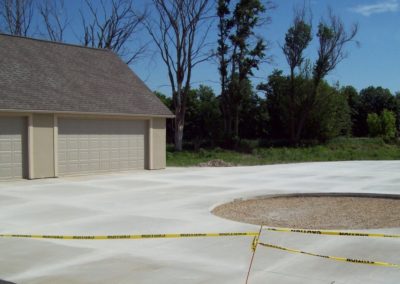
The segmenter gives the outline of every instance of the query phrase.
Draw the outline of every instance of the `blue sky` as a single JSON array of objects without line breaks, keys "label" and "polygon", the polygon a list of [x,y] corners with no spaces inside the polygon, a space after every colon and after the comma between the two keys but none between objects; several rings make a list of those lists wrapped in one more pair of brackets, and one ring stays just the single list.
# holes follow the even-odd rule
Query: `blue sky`
[{"label": "blue sky", "polygon": [[[349,28],[353,23],[359,23],[359,32],[356,39],[361,44],[358,48],[354,43],[347,48],[349,55],[326,79],[332,83],[339,81],[340,85],[354,85],[358,90],[370,86],[382,86],[390,89],[393,93],[400,90],[400,0],[319,0],[309,0],[313,15],[314,27],[327,12],[327,8],[331,7],[343,20]],[[279,46],[283,41],[285,33],[291,23],[294,5],[303,3],[303,0],[283,0],[274,2],[278,7],[268,13],[272,20],[270,25],[257,32],[272,44],[268,54],[274,58],[272,64],[263,64],[252,80],[254,85],[266,80],[267,76],[276,68],[287,71],[287,66]],[[170,89],[165,66],[154,49],[149,51],[150,56],[132,65],[132,69],[147,83],[152,90],[157,90],[170,95]],[[216,63],[208,62],[196,67],[192,82],[194,88],[201,84],[210,85],[218,94],[219,90],[219,79]],[[77,13],[82,4],[79,0],[66,1],[71,22],[80,22],[80,17]],[[77,39],[75,34],[79,34],[79,25],[72,25],[74,31],[67,34],[66,41],[76,43]],[[306,55],[310,58],[315,58],[316,50],[315,43],[307,50]],[[148,4],[151,0],[136,0],[135,5],[142,7]],[[209,40],[214,42],[216,35],[215,30],[209,34]]]}]

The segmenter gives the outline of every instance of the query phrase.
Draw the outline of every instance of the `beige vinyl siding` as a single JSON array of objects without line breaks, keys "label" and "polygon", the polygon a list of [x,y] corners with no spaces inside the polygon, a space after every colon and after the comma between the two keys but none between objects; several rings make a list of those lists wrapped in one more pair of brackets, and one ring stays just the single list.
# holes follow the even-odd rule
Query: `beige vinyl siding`
[{"label": "beige vinyl siding", "polygon": [[166,166],[166,118],[153,118],[151,124],[152,146],[152,153],[151,157],[152,161],[151,165],[151,169],[164,169]]},{"label": "beige vinyl siding", "polygon": [[17,179],[26,177],[27,171],[26,157],[27,149],[27,121],[26,117],[8,117],[0,116],[0,180],[11,179]]},{"label": "beige vinyl siding", "polygon": [[144,120],[121,120],[99,119],[58,118],[58,172],[59,176],[107,172],[113,172],[136,169],[144,169],[146,165],[146,143],[147,122]]}]

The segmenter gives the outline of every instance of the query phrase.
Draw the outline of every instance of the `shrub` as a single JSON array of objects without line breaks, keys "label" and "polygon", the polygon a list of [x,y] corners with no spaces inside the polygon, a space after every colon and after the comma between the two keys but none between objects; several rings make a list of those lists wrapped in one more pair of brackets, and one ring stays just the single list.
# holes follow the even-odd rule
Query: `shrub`
[{"label": "shrub", "polygon": [[369,131],[369,135],[373,137],[382,137],[387,140],[393,140],[396,136],[396,118],[394,113],[385,109],[379,116],[375,113],[368,114],[367,121]]},{"label": "shrub", "polygon": [[395,115],[392,111],[384,110],[381,115],[382,130],[383,136],[386,139],[391,140],[395,138],[396,136],[396,119]]},{"label": "shrub", "polygon": [[376,113],[370,113],[369,115],[368,113],[367,122],[368,126],[369,134],[371,137],[376,137],[381,135],[382,133],[381,119],[380,118]]}]

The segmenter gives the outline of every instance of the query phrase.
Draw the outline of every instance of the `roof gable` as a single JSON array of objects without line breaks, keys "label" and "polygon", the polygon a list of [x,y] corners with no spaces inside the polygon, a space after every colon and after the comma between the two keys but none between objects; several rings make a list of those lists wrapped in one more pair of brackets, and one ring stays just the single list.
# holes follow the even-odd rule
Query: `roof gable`
[{"label": "roof gable", "polygon": [[4,35],[0,35],[0,109],[40,111],[93,113],[160,116],[172,116],[171,112],[167,108],[117,55],[108,50],[89,48],[40,40]]}]

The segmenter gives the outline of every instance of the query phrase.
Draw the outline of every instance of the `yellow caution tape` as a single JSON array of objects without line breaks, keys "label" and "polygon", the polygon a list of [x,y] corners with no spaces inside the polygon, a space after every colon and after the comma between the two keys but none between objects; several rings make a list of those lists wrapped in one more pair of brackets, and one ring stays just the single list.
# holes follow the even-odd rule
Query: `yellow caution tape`
[{"label": "yellow caution tape", "polygon": [[169,238],[184,238],[217,237],[225,237],[248,236],[258,236],[259,232],[234,232],[230,233],[194,233],[172,234],[151,234],[129,235],[72,235],[42,235],[20,234],[0,234],[0,238],[21,238],[44,239],[54,239],[77,240],[105,240],[128,239],[146,239]]},{"label": "yellow caution tape", "polygon": [[386,262],[376,261],[357,259],[341,257],[322,255],[303,251],[295,249],[283,247],[275,245],[260,242],[257,244],[267,247],[275,249],[282,250],[294,253],[304,254],[306,255],[324,258],[338,261],[362,264],[380,266],[391,267],[400,268],[400,264],[395,264]]},{"label": "yellow caution tape", "polygon": [[252,251],[255,252],[258,244],[259,238],[259,236],[255,236],[252,242],[251,247]]},{"label": "yellow caution tape", "polygon": [[393,238],[400,238],[400,235],[392,234],[372,233],[350,232],[337,231],[321,230],[296,229],[290,228],[277,228],[267,227],[269,228],[264,228],[265,230],[279,232],[284,232],[299,233],[308,234],[329,235],[342,236],[363,237],[374,237]]}]

